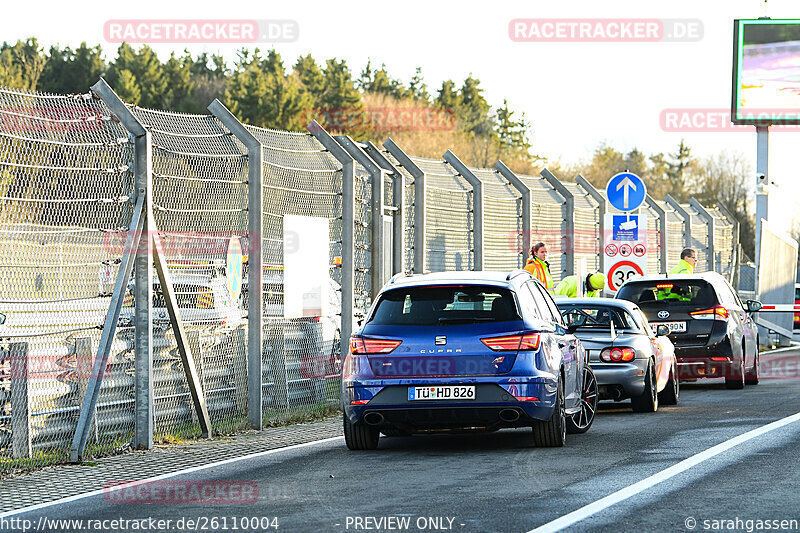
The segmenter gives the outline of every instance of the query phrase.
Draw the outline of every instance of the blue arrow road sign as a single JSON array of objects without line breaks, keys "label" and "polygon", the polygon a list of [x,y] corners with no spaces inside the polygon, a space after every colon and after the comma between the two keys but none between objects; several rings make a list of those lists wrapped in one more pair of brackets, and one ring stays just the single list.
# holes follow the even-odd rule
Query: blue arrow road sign
[{"label": "blue arrow road sign", "polygon": [[614,175],[609,181],[606,190],[608,201],[617,209],[623,211],[630,211],[638,209],[644,201],[646,194],[646,188],[644,183],[636,174],[625,172]]}]

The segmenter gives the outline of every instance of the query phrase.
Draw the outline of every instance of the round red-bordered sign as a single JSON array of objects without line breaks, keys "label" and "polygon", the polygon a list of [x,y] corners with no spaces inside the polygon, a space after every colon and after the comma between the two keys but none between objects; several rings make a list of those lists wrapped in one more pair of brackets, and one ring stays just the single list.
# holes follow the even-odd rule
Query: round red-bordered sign
[{"label": "round red-bordered sign", "polygon": [[638,243],[640,244],[636,244],[633,248],[633,253],[638,257],[643,257],[646,253],[646,248],[644,244]]},{"label": "round red-bordered sign", "polygon": [[632,276],[636,275],[643,276],[643,271],[639,265],[631,261],[621,261],[611,266],[609,270],[608,277],[608,285],[609,289],[615,292],[618,291],[619,287]]},{"label": "round red-bordered sign", "polygon": [[632,252],[632,247],[628,244],[622,244],[619,249],[619,252],[621,256],[625,257],[630,256]]},{"label": "round red-bordered sign", "polygon": [[605,254],[610,257],[612,257],[616,256],[618,252],[618,247],[614,244],[608,244],[605,248]]}]

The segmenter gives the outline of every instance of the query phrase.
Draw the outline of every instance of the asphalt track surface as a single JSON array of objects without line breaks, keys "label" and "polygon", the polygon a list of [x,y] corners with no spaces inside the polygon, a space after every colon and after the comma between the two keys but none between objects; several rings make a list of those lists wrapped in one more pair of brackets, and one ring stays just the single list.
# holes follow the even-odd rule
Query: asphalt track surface
[{"label": "asphalt track surface", "polygon": [[[146,519],[173,520],[170,526],[149,531],[224,530],[222,518],[227,517],[227,530],[233,530],[233,517],[277,517],[278,531],[392,531],[527,532],[543,526],[542,530],[597,531],[727,531],[800,530],[800,414],[800,395],[800,349],[762,357],[764,363],[773,358],[796,362],[782,366],[782,374],[740,391],[726,390],[721,379],[682,384],[680,404],[651,414],[634,414],[627,404],[604,404],[591,430],[583,435],[569,435],[566,447],[558,449],[534,448],[530,430],[506,430],[486,435],[446,435],[381,438],[378,451],[348,452],[341,437],[169,478],[170,482],[249,481],[258,485],[257,502],[234,505],[198,505],[182,503],[115,503],[108,495],[85,498],[16,515],[19,520],[30,520],[30,531],[43,524],[40,519],[85,520]],[[77,531],[75,524],[59,529],[51,521],[48,531]],[[21,523],[6,523],[4,530],[22,532]],[[122,523],[105,522],[106,530],[122,530]],[[276,531],[270,527],[241,528],[237,531]],[[613,494],[617,500],[608,506],[601,501]],[[713,447],[725,443],[727,449],[715,454]],[[187,519],[199,520],[192,528],[186,526]],[[639,482],[654,476],[644,489]],[[577,511],[577,519],[563,521]],[[744,442],[727,442],[738,436]],[[210,527],[213,516],[218,527]]]}]

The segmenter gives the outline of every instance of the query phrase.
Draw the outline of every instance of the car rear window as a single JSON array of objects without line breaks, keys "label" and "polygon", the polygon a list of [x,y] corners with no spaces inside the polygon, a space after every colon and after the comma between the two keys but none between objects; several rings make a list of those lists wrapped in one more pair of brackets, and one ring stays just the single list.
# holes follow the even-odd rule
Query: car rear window
[{"label": "car rear window", "polygon": [[491,286],[469,285],[467,286],[432,286],[401,288],[387,291],[381,295],[369,324],[378,325],[405,325],[436,326],[447,324],[512,321],[520,319],[511,290]]},{"label": "car rear window", "polygon": [[672,306],[708,307],[718,304],[718,298],[711,284],[703,280],[671,280],[667,279],[648,282],[631,282],[621,286],[616,298],[624,299],[637,304],[642,308]]},{"label": "car rear window", "polygon": [[559,307],[564,318],[565,322],[568,326],[576,326],[580,329],[598,329],[609,330],[612,321],[616,330],[626,330],[641,331],[633,317],[626,310],[610,306],[584,305],[573,305],[561,304]]}]

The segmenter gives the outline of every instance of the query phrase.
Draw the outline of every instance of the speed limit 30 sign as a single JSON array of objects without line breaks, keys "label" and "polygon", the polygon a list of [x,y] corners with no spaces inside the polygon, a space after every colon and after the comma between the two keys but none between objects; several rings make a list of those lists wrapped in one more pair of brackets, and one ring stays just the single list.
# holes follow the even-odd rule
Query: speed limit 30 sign
[{"label": "speed limit 30 sign", "polygon": [[614,264],[609,268],[608,275],[608,283],[609,289],[615,292],[619,290],[619,287],[627,281],[635,277],[644,275],[642,267],[635,262],[624,260]]},{"label": "speed limit 30 sign", "polygon": [[647,232],[648,224],[646,215],[642,213],[606,213],[604,219],[605,229],[603,237],[604,269],[607,280],[607,293],[616,293],[622,284],[635,277],[645,276],[647,272],[648,260]]}]

